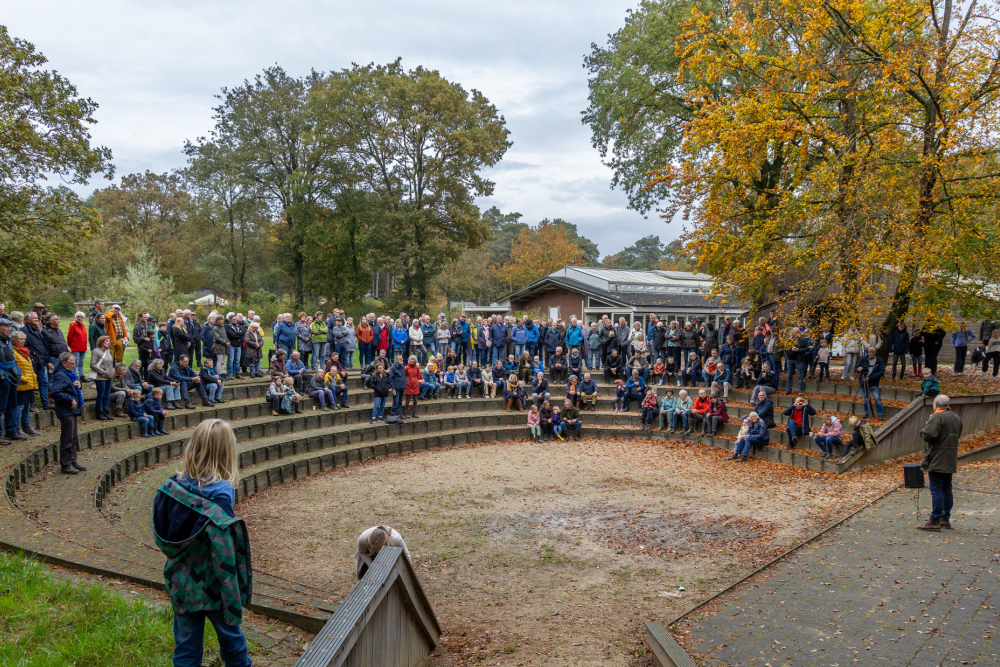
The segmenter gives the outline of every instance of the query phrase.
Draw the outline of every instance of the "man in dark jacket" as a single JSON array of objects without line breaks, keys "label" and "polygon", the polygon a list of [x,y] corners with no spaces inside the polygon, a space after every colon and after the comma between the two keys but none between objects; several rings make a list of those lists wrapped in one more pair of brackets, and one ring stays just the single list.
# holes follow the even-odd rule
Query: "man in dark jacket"
[{"label": "man in dark jacket", "polygon": [[[49,392],[49,381],[48,362],[49,356],[47,343],[42,331],[42,325],[35,311],[29,311],[26,316],[26,324],[23,331],[26,335],[26,346],[30,350],[32,366],[38,380],[40,397],[43,408],[47,409],[51,407]],[[31,405],[32,411],[36,411],[35,405]]]},{"label": "man in dark jacket", "polygon": [[951,529],[950,516],[953,505],[952,478],[957,469],[957,460],[958,446],[963,427],[960,417],[949,408],[950,398],[940,393],[934,400],[934,411],[920,434],[926,443],[920,468],[928,472],[930,492],[932,499],[932,512],[927,523],[917,528],[921,530],[939,532],[942,528]]},{"label": "man in dark jacket", "polygon": [[59,318],[55,313],[50,313],[42,330],[42,335],[45,339],[47,349],[49,354],[48,363],[48,368],[50,372],[55,370],[58,363],[59,356],[64,352],[69,351],[64,335],[59,327]]},{"label": "man in dark jacket", "polygon": [[566,357],[562,352],[562,347],[557,347],[549,357],[548,366],[552,375],[552,382],[559,384],[565,384],[567,379],[567,365],[568,361]]},{"label": "man in dark jacket", "polygon": [[946,334],[940,325],[929,329],[925,328],[923,333],[924,341],[924,347],[926,367],[931,369],[932,374],[936,375],[938,366],[938,356],[943,344]]},{"label": "man in dark jacket", "polygon": [[880,396],[879,381],[885,373],[885,362],[877,355],[875,346],[870,346],[867,356],[863,357],[858,367],[860,388],[864,396],[864,410],[866,419],[870,417],[870,397],[875,399],[876,411],[880,419],[884,418],[884,411]]},{"label": "man in dark jacket", "polygon": [[490,336],[492,353],[490,359],[490,363],[494,363],[498,360],[505,360],[505,349],[507,334],[507,326],[499,318],[490,328]]},{"label": "man in dark jacket", "polygon": [[[605,361],[604,370],[605,383],[611,384],[615,379],[625,379],[623,376],[624,358],[620,355],[617,347],[609,346],[608,354]],[[615,339],[611,338],[612,342]]]},{"label": "man in dark jacket", "polygon": [[[187,354],[183,354],[178,357],[177,362],[170,369],[168,375],[171,379],[179,383],[181,393],[185,408],[190,409],[195,409],[190,400],[189,391],[192,387],[196,388],[202,400],[205,407],[211,407],[205,389],[202,385],[200,376],[196,375],[190,366],[190,358]],[[184,327],[179,323],[174,326],[174,332]]]},{"label": "man in dark jacket", "polygon": [[240,363],[245,329],[238,323],[236,315],[234,313],[225,326],[225,332],[230,345],[227,349],[227,366],[226,370],[227,376],[237,379],[242,379],[240,372]]},{"label": "man in dark jacket", "polygon": [[896,379],[897,364],[901,359],[902,365],[900,379],[905,378],[906,360],[906,356],[909,351],[909,345],[910,337],[904,322],[900,321],[891,335],[889,348],[892,355],[892,380]]},{"label": "man in dark jacket", "polygon": [[192,345],[190,349],[192,364],[196,362],[199,368],[202,366],[202,354],[201,331],[201,327],[195,314],[186,310],[185,315],[188,332],[191,337]]},{"label": "man in dark jacket", "polygon": [[50,396],[53,404],[56,417],[60,420],[61,431],[60,440],[60,456],[61,472],[74,475],[87,469],[77,463],[77,452],[79,444],[77,421],[82,412],[84,402],[81,390],[81,384],[75,373],[75,359],[71,352],[66,351],[57,359],[58,365],[53,372]]},{"label": "man in dark jacket", "polygon": [[805,326],[803,326],[796,335],[795,343],[789,352],[787,364],[788,377],[787,382],[787,392],[792,393],[792,381],[796,374],[798,375],[798,389],[800,396],[804,391],[804,386],[806,370],[806,356],[810,349],[809,341]]}]

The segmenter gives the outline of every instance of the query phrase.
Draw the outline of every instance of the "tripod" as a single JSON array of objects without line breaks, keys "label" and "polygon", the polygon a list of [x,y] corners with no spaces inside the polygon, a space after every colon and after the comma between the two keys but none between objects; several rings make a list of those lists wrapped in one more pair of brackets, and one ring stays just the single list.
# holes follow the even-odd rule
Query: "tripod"
[{"label": "tripod", "polygon": [[854,414],[856,398],[859,393],[862,393],[865,406],[865,412],[866,416],[875,415],[874,405],[872,403],[870,390],[867,373],[859,377],[859,384],[852,397],[852,406],[850,414]]}]

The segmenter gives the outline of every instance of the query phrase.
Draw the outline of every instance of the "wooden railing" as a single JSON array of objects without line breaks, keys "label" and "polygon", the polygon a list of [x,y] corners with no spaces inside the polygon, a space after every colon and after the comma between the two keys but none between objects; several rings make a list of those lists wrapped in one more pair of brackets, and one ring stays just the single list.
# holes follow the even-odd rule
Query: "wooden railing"
[{"label": "wooden railing", "polygon": [[[895,415],[875,434],[877,446],[857,454],[841,468],[841,472],[905,456],[923,450],[924,442],[920,433],[933,411],[933,399],[921,396],[914,399],[906,408]],[[1000,424],[1000,393],[965,396],[950,396],[950,407],[963,420],[963,436],[974,434]]]},{"label": "wooden railing", "polygon": [[364,576],[338,608],[296,663],[298,667],[414,667],[424,660],[438,645],[441,631],[432,609],[403,550],[397,547],[383,547]]}]

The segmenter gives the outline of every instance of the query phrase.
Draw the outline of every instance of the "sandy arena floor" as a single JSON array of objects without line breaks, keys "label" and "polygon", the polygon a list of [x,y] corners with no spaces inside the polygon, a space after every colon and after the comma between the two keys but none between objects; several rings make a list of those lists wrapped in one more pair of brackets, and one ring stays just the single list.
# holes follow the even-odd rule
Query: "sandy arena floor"
[{"label": "sandy arena floor", "polygon": [[250,524],[256,567],[333,591],[336,597],[344,597],[355,583],[354,556],[357,534],[370,525],[387,524],[403,533],[416,569],[445,633],[432,665],[649,664],[643,648],[644,621],[671,619],[794,544],[896,485],[896,476],[852,475],[837,477],[760,462],[728,463],[722,450],[685,443],[609,440],[537,444],[524,442],[431,451],[359,465],[265,492],[237,508]]}]

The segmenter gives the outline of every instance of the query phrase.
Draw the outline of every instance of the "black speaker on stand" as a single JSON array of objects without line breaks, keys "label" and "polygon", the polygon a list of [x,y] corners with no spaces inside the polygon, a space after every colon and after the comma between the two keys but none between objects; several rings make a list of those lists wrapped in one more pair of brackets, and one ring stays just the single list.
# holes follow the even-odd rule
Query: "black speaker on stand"
[{"label": "black speaker on stand", "polygon": [[924,488],[924,473],[919,464],[906,464],[904,467],[904,486],[907,488]]}]

